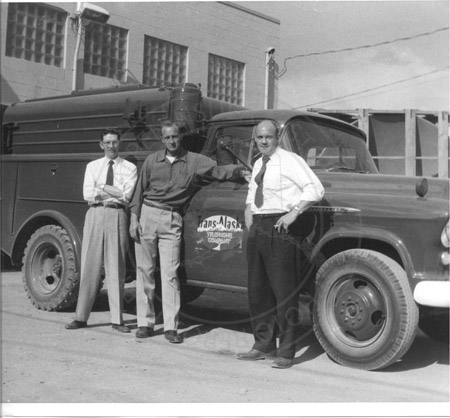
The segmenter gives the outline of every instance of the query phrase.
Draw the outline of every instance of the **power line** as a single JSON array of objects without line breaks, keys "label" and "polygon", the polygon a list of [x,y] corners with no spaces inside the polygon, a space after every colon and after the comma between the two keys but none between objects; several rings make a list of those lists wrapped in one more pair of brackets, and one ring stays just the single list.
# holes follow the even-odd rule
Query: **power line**
[{"label": "power line", "polygon": [[409,81],[430,75],[438,72],[443,71],[449,68],[447,65],[446,67],[426,73],[408,78],[407,79],[399,80],[395,82],[386,84],[376,87],[368,89],[358,92],[356,92],[346,95],[318,102],[297,107],[293,108],[294,110],[317,105],[346,98],[376,90]]},{"label": "power line", "polygon": [[339,49],[340,50],[333,50],[303,54],[288,57],[284,59],[283,68],[275,77],[279,78],[287,72],[287,68],[286,64],[288,60],[305,57],[322,55],[341,52],[352,51],[361,49],[365,49],[398,42],[403,41],[415,39],[421,37],[428,36],[440,32],[445,31],[449,29],[449,27],[444,27],[433,31],[407,37],[405,37],[373,44],[356,47]]},{"label": "power line", "polygon": [[[370,92],[366,94],[360,96],[355,100],[359,100],[376,95],[385,94],[402,89],[414,87],[425,84],[435,82],[442,79],[448,79],[448,75],[441,75],[443,76],[433,79],[427,80],[423,80],[420,82],[415,83],[411,85],[402,86],[398,86],[387,90],[374,92]],[[344,98],[341,100],[337,100],[334,104],[342,102],[344,102],[347,100]]]}]

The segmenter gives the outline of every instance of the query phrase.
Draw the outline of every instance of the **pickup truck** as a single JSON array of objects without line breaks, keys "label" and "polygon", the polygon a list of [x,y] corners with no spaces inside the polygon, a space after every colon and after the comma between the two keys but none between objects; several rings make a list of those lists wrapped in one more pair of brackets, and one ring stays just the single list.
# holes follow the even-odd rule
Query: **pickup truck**
[{"label": "pickup truck", "polygon": [[[450,289],[449,278],[450,254],[449,179],[381,175],[367,149],[365,134],[354,126],[319,114],[287,110],[246,110],[240,109],[215,114],[205,124],[203,131],[197,131],[188,139],[204,154],[216,160],[218,165],[234,163],[251,167],[259,155],[254,139],[255,126],[262,120],[269,119],[279,125],[281,146],[302,156],[320,179],[325,189],[324,199],[301,216],[310,232],[298,249],[306,254],[308,262],[301,266],[299,281],[299,300],[308,301],[314,332],[320,344],[331,359],[345,366],[368,370],[382,369],[401,359],[414,341],[422,312],[448,315]],[[249,187],[246,182],[210,182],[206,181],[193,198],[186,209],[183,240],[183,261],[180,270],[183,300],[188,301],[200,296],[204,288],[246,292],[247,270],[245,253],[247,233],[244,223],[245,198]],[[10,226],[8,231],[16,240],[10,238],[9,253],[16,259],[23,253],[23,281],[29,297],[38,308],[50,310],[66,309],[76,302],[82,217],[87,209],[82,204],[82,175],[84,168],[72,162],[72,196],[59,203],[58,209],[46,210],[58,199],[56,190],[46,202],[38,203],[39,223],[23,219],[20,226]],[[151,151],[130,142],[121,154],[139,166]],[[29,178],[28,192],[16,192],[15,206],[23,205],[42,175],[36,168],[33,178]],[[77,222],[73,223],[66,209],[76,202]],[[47,181],[52,182],[61,169],[50,165]],[[20,132],[18,120],[6,120],[8,126]],[[141,122],[145,124],[147,110],[142,112]],[[140,137],[137,143],[145,146],[145,137]],[[29,165],[40,164],[30,158]],[[6,226],[7,218],[2,218],[2,227]],[[68,157],[60,154],[61,161]],[[9,143],[14,142],[10,134]]]}]

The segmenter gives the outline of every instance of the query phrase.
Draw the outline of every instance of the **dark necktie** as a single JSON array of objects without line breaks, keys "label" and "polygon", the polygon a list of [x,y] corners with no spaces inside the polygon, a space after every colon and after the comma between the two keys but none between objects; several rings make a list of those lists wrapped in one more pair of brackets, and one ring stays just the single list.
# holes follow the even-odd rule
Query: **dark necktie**
[{"label": "dark necktie", "polygon": [[266,169],[267,162],[269,161],[269,157],[268,156],[264,156],[261,168],[259,172],[255,177],[255,181],[257,185],[254,202],[257,207],[259,208],[262,206],[263,202],[263,180]]},{"label": "dark necktie", "polygon": [[110,164],[109,165],[106,178],[106,185],[110,185],[113,186],[114,182],[114,174],[113,169],[114,161],[112,160],[110,160],[108,164]]}]

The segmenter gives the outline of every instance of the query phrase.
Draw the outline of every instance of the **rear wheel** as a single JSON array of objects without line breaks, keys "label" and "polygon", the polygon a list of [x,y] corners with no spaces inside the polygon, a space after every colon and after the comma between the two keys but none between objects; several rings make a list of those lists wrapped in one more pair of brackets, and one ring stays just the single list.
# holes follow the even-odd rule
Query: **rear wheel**
[{"label": "rear wheel", "polygon": [[75,256],[75,250],[67,231],[58,226],[50,225],[40,228],[33,234],[27,244],[23,260],[23,283],[28,296],[32,303],[39,309],[50,311],[66,309],[75,305],[78,293],[79,281],[79,276]]},{"label": "rear wheel", "polygon": [[334,256],[322,265],[317,274],[314,314],[314,331],[321,345],[331,358],[342,365],[365,370],[375,370],[389,366],[404,355],[414,340],[418,322],[418,308],[414,301],[405,271],[400,265],[390,258],[378,252],[358,249],[345,251]]}]

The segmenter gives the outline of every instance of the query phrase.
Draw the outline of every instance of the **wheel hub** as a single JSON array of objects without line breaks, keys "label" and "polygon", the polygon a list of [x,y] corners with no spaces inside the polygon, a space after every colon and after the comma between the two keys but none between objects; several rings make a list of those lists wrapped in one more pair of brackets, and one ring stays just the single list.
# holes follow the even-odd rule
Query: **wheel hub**
[{"label": "wheel hub", "polygon": [[347,279],[342,284],[336,293],[335,304],[335,317],[338,324],[341,329],[346,335],[359,341],[364,341],[376,336],[380,330],[384,322],[385,314],[385,307],[380,293],[375,287],[365,280],[355,279]]},{"label": "wheel hub", "polygon": [[33,279],[35,283],[40,289],[41,293],[51,293],[57,288],[61,280],[62,266],[62,258],[55,247],[47,244],[42,246],[36,253],[32,265]]}]

